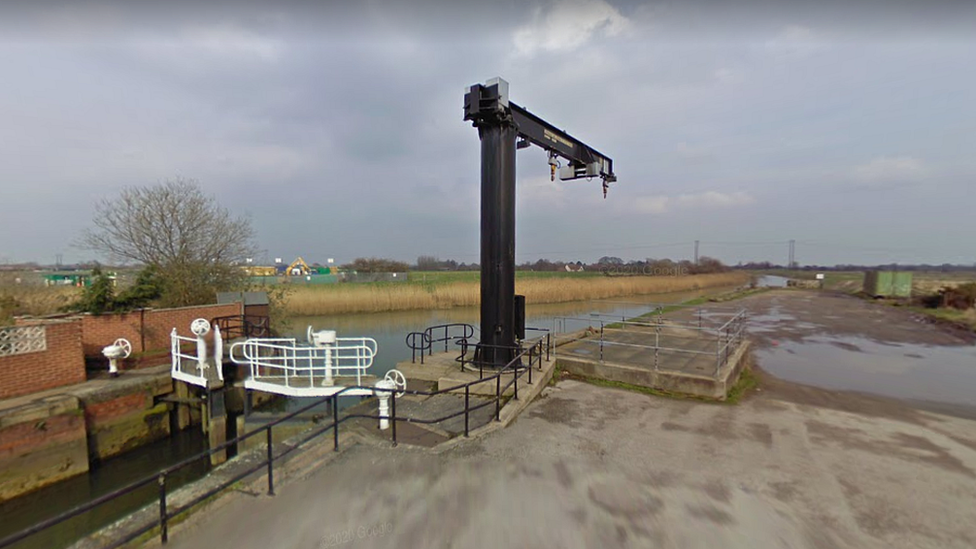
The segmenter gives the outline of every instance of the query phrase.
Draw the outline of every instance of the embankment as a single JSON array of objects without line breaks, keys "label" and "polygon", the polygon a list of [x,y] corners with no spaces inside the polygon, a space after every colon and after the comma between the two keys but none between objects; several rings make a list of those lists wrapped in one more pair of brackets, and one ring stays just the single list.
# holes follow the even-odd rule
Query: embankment
[{"label": "embankment", "polygon": [[[342,284],[315,286],[298,286],[291,290],[286,299],[285,311],[294,315],[310,315],[426,309],[440,309],[480,305],[480,281],[459,281],[434,284],[402,283]],[[742,272],[724,273],[670,277],[588,277],[572,278],[564,277],[516,279],[516,292],[526,296],[529,303],[553,303],[685,291],[744,284],[748,282],[750,274]]]}]

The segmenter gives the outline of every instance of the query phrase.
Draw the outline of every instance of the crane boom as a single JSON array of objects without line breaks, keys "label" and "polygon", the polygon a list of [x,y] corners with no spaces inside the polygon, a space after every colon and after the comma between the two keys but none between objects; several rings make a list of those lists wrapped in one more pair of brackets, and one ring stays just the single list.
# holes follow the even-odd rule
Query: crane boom
[{"label": "crane boom", "polygon": [[567,180],[589,177],[599,177],[608,183],[616,181],[616,177],[613,172],[613,163],[611,159],[563,131],[548,123],[515,103],[509,102],[513,119],[517,128],[518,135],[530,143],[542,148],[551,154],[557,155],[569,161],[570,165],[560,171],[560,179]]}]

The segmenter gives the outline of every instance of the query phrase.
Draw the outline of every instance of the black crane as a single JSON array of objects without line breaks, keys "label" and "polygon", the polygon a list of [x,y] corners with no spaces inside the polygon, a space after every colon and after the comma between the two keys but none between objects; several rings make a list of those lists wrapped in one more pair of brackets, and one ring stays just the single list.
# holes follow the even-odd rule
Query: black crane
[{"label": "black crane", "polygon": [[507,82],[499,78],[469,87],[464,98],[464,120],[470,120],[478,130],[481,143],[481,336],[475,361],[499,367],[509,363],[516,356],[517,340],[524,338],[524,299],[516,306],[515,281],[515,150],[535,144],[548,152],[552,179],[556,175],[560,157],[568,163],[557,171],[561,180],[598,177],[602,180],[605,199],[609,183],[616,181],[611,159],[510,101]]}]

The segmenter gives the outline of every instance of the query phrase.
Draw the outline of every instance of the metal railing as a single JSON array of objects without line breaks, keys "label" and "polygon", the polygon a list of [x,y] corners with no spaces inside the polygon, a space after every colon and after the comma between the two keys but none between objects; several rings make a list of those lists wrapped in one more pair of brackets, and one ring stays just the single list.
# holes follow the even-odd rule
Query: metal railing
[{"label": "metal railing", "polygon": [[[493,345],[478,343],[472,343],[465,340],[460,341],[460,355],[454,360],[459,363],[462,371],[468,368],[472,368],[477,367],[479,374],[479,379],[484,377],[484,368],[495,369],[495,364],[477,360],[473,352],[469,355],[469,350],[482,348],[487,349],[499,349],[512,351],[514,355],[526,351],[525,342],[513,346]],[[530,358],[534,348],[540,343],[539,352],[545,352],[545,359],[547,362],[550,358],[551,340],[551,330],[543,328],[531,328],[527,327],[525,331],[538,331],[543,333],[536,342],[527,348]]]},{"label": "metal railing", "polygon": [[406,335],[405,343],[412,352],[411,361],[415,363],[418,350],[421,364],[424,364],[424,357],[432,355],[434,344],[444,342],[444,352],[448,352],[451,342],[460,347],[474,336],[475,329],[471,324],[457,323],[451,323],[428,327],[422,332],[412,332]]},{"label": "metal railing", "polygon": [[211,324],[218,326],[224,335],[225,339],[230,340],[242,337],[246,338],[263,337],[271,337],[270,322],[270,317],[261,315],[241,315],[231,315],[213,318]]},{"label": "metal railing", "polygon": [[294,396],[318,396],[307,394],[319,387],[332,387],[337,377],[355,377],[357,385],[362,385],[362,377],[371,366],[377,351],[377,343],[373,338],[360,337],[356,338],[337,338],[334,345],[300,346],[295,338],[271,338],[251,339],[235,343],[229,348],[229,358],[236,364],[242,364],[249,368],[249,375],[244,379],[245,387]]},{"label": "metal railing", "polygon": [[[397,446],[397,422],[424,424],[435,424],[464,415],[464,437],[470,434],[470,413],[494,404],[494,421],[500,421],[500,413],[503,396],[512,387],[512,398],[518,400],[518,381],[527,374],[527,384],[532,384],[532,372],[534,363],[542,370],[543,339],[531,346],[524,350],[495,374],[485,378],[434,391],[386,389],[374,387],[346,387],[334,395],[319,399],[264,426],[234,438],[144,478],[0,540],[0,549],[4,549],[31,536],[149,485],[158,485],[158,520],[144,525],[112,542],[103,549],[114,549],[130,542],[158,528],[161,543],[168,543],[170,521],[238,482],[262,470],[266,470],[267,495],[274,496],[274,463],[282,459],[309,441],[330,431],[333,435],[333,450],[339,451],[339,426],[346,421],[357,418],[380,420],[384,418],[377,414],[347,414],[339,418],[338,397],[356,390],[369,390],[374,394],[380,392],[390,392],[390,413],[385,419],[390,419],[392,446]],[[266,453],[262,461],[235,474],[211,488],[176,507],[170,506],[167,482],[169,477],[182,469],[263,433],[266,439]],[[396,406],[398,392],[412,395],[431,396],[464,390],[464,410],[433,419],[398,417]],[[331,403],[333,422],[303,435],[294,445],[276,453],[273,444],[273,428],[323,403]],[[472,407],[470,401],[471,388],[476,385],[495,382],[495,397]],[[510,376],[510,380],[503,385],[502,378]]]},{"label": "metal railing", "polygon": [[[747,322],[747,312],[743,309],[727,314],[728,318],[724,323],[705,326],[702,315],[688,322],[674,320],[655,315],[637,320],[619,320],[615,314],[609,319],[602,318],[608,315],[593,314],[590,318],[578,317],[557,317],[553,319],[554,330],[566,333],[568,326],[574,323],[595,329],[599,324],[599,338],[581,338],[580,343],[598,346],[600,363],[604,362],[606,349],[613,347],[621,347],[648,350],[651,354],[652,364],[654,370],[669,369],[662,365],[662,354],[673,354],[689,356],[714,357],[715,361],[713,376],[718,377],[744,339]],[[607,339],[608,332],[642,333],[645,343],[634,343]],[[712,350],[707,349],[714,340]]]},{"label": "metal railing", "polygon": [[[222,365],[217,360],[213,366],[207,364],[205,351],[201,356],[198,339],[179,335],[174,327],[171,333],[171,376],[177,380],[204,387],[208,387],[208,380],[214,378],[223,383]],[[220,338],[220,332],[218,328],[214,333],[215,343],[222,345]],[[183,347],[192,345],[195,350],[193,355],[183,351]],[[211,376],[206,375],[211,366],[215,370]]]}]

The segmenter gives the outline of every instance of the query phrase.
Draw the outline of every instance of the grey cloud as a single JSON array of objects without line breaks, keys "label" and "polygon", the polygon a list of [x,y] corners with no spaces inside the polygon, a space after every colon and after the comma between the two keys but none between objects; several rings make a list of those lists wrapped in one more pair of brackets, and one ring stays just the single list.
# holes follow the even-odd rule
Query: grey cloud
[{"label": "grey cloud", "polygon": [[[343,6],[257,3],[173,8],[117,4],[52,20],[53,3],[2,18],[22,29],[0,44],[0,65],[10,82],[0,92],[0,182],[0,255],[16,259],[87,258],[69,247],[70,235],[88,224],[91,203],[123,186],[145,184],[176,175],[197,178],[230,208],[251,213],[261,244],[272,255],[347,260],[363,254],[411,259],[425,253],[477,261],[479,154],[477,132],[460,118],[463,87],[499,74],[510,81],[513,99],[613,157],[620,180],[604,202],[597,182],[547,183],[546,155],[532,149],[519,152],[518,252],[590,260],[606,254],[586,250],[617,246],[644,255],[640,246],[693,240],[756,241],[799,239],[840,243],[857,233],[861,248],[879,248],[891,238],[890,219],[899,215],[914,247],[936,228],[948,235],[976,231],[965,208],[909,187],[884,195],[849,188],[858,168],[880,158],[915,158],[924,163],[916,179],[932,188],[958,188],[972,181],[975,115],[968,103],[976,89],[969,65],[976,49],[964,8],[941,4],[920,15],[913,4],[811,7],[812,3],[762,2],[738,5],[610,3],[630,24],[626,33],[594,32],[570,49],[540,49],[530,56],[519,55],[516,35],[555,3],[417,3],[367,2]],[[919,261],[962,261],[976,252],[951,240],[925,243]],[[769,258],[776,248],[730,246],[708,252],[730,261]],[[805,261],[857,261],[857,252],[820,247],[801,257]],[[773,50],[786,39],[819,46],[786,57]],[[663,207],[654,206],[655,197],[671,197]],[[861,177],[885,170],[867,167]],[[691,253],[679,247],[658,252]]]}]

